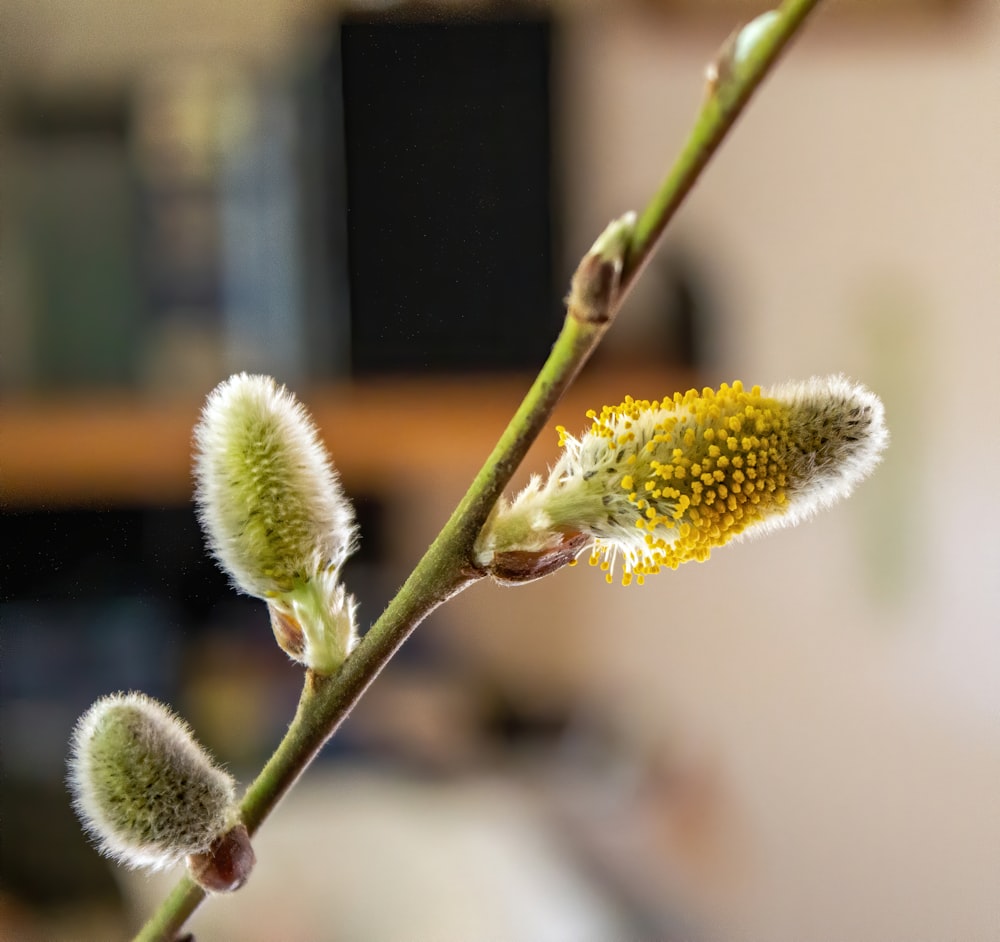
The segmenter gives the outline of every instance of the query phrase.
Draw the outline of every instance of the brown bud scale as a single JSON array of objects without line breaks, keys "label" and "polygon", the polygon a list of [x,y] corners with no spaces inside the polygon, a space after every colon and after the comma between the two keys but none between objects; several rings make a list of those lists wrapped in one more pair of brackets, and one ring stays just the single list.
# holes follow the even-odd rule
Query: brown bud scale
[{"label": "brown bud scale", "polygon": [[192,879],[208,892],[223,893],[236,891],[245,884],[254,866],[256,859],[246,827],[241,823],[216,839],[205,853],[189,855],[187,859],[188,868]]}]

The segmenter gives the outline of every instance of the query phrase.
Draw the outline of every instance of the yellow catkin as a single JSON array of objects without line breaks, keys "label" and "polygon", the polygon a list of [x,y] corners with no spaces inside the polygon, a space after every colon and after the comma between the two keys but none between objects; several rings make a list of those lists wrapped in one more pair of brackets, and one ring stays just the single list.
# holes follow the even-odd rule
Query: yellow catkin
[{"label": "yellow catkin", "polygon": [[588,411],[591,427],[578,438],[558,428],[562,454],[545,481],[536,476],[513,502],[504,501],[476,543],[477,560],[486,569],[498,552],[561,553],[567,533],[592,537],[590,561],[610,579],[620,564],[624,584],[642,584],[645,576],[694,560],[708,559],[711,550],[745,534],[793,525],[845,496],[875,467],[888,440],[882,404],[869,390],[838,375],[783,385],[765,391],[736,382],[716,389],[691,390],[658,400],[626,398],[619,405]]}]

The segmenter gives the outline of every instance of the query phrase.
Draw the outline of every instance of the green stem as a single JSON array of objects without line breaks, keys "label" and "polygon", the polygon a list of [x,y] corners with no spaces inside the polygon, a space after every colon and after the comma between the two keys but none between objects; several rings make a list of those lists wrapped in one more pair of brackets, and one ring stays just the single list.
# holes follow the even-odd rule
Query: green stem
[{"label": "green stem", "polygon": [[786,0],[775,11],[777,15],[769,28],[737,63],[733,63],[735,33],[723,47],[714,65],[717,75],[715,86],[706,97],[685,145],[659,188],[638,219],[622,277],[622,301],[648,261],[665,228],[740,115],[756,90],[820,0]]},{"label": "green stem", "polygon": [[[581,263],[561,333],[534,383],[458,507],[390,604],[338,672],[329,676],[308,672],[296,714],[278,748],[244,796],[240,811],[249,832],[253,834],[338,728],[362,694],[409,635],[434,608],[484,575],[471,564],[473,543],[496,502],[561,397],[598,344],[659,239],[665,227],[761,81],[818,0],[786,0],[771,28],[731,72],[731,44],[718,65],[720,78],[705,102],[678,160],[635,225],[617,230],[625,263],[620,271],[608,268],[612,255],[597,246]],[[137,935],[134,942],[171,942],[206,894],[185,876]]]},{"label": "green stem", "polygon": [[203,900],[207,894],[185,874],[167,897],[134,938],[133,942],[173,942],[178,931]]}]

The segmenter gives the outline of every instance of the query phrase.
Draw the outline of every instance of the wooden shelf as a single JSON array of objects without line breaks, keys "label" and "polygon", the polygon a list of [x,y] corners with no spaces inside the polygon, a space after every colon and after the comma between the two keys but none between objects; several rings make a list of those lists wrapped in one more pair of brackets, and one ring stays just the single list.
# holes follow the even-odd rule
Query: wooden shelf
[{"label": "wooden shelf", "polygon": [[[190,398],[172,400],[97,395],[55,399],[7,399],[0,407],[0,494],[6,506],[161,505],[187,502],[191,495],[191,434],[203,400]],[[528,376],[376,380],[302,391],[302,398],[312,413],[349,491],[360,493],[383,493],[415,486],[460,485],[469,479],[487,456],[532,380]],[[644,369],[640,371],[588,371],[559,405],[551,424],[583,429],[586,409],[621,400],[626,394],[651,399],[694,385],[692,374]],[[555,433],[543,433],[525,464],[539,471],[558,454]]]}]

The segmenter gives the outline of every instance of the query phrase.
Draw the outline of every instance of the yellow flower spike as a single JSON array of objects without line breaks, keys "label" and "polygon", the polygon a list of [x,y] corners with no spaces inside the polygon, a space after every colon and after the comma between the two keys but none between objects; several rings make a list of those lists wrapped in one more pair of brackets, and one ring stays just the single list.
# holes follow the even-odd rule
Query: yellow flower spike
[{"label": "yellow flower spike", "polygon": [[758,386],[747,389],[739,382],[712,390],[692,390],[653,402],[628,397],[619,405],[588,412],[593,425],[579,440],[560,429],[561,457],[544,482],[537,477],[511,502],[501,502],[476,543],[476,563],[495,575],[503,569],[504,553],[537,553],[539,560],[580,533],[590,537],[591,559],[609,575],[620,557],[624,584],[642,584],[643,576],[693,560],[706,560],[714,548],[751,533],[793,525],[846,495],[875,467],[888,440],[882,404],[870,391],[837,375],[763,390]]}]

